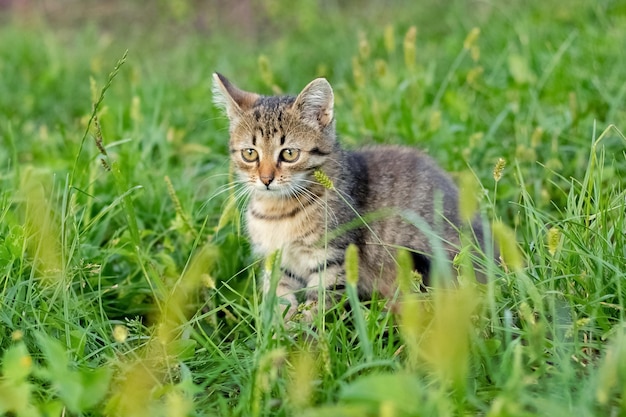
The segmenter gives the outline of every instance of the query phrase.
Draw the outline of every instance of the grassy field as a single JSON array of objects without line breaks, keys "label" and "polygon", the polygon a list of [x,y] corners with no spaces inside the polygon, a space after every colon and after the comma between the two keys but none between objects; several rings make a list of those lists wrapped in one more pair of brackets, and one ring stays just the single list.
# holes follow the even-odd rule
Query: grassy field
[{"label": "grassy field", "polygon": [[[490,416],[626,416],[626,126],[626,4],[622,0],[481,2],[475,1],[374,2],[289,1],[223,2],[164,1],[151,3],[71,1],[48,3],[47,9],[0,13],[0,415],[17,416]],[[488,271],[489,283],[476,284],[461,259],[459,283],[454,289],[434,288],[424,293],[400,292],[394,314],[380,300],[346,311],[339,306],[318,320],[315,332],[303,325],[286,326],[273,313],[275,300],[261,300],[256,288],[261,274],[277,272],[272,261],[254,259],[242,230],[240,205],[230,201],[226,119],[212,105],[211,72],[219,70],[244,89],[266,93],[296,93],[314,77],[325,76],[335,88],[338,131],[346,148],[375,143],[400,143],[425,149],[462,184],[462,203],[470,212],[476,200],[502,251],[503,264],[478,260]]]}]

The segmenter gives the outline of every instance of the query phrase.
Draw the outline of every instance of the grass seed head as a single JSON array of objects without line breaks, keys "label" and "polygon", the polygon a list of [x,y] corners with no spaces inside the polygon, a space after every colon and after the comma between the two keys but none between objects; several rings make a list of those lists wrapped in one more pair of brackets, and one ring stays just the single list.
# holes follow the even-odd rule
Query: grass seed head
[{"label": "grass seed head", "polygon": [[517,245],[517,240],[514,232],[501,222],[496,222],[493,226],[493,233],[495,238],[499,245],[502,260],[507,267],[514,271],[522,270],[523,266],[523,262],[522,255]]},{"label": "grass seed head", "polygon": [[358,247],[354,244],[350,244],[346,250],[345,258],[346,280],[348,284],[355,286],[357,285],[359,278],[359,273],[358,269],[359,265],[359,254]]},{"label": "grass seed head", "polygon": [[411,255],[408,250],[403,249],[399,249],[397,255],[397,270],[396,281],[402,294],[409,294],[411,290],[412,284],[415,277],[413,271],[414,266],[413,261]]},{"label": "grass seed head", "polygon": [[460,176],[459,191],[459,213],[462,219],[467,221],[471,221],[478,209],[478,205],[479,201],[477,197],[479,194],[480,189],[475,177],[469,172],[465,172]]},{"label": "grass seed head", "polygon": [[469,287],[453,290],[443,289],[434,289],[432,301],[420,300],[414,295],[405,296],[401,305],[400,328],[402,337],[408,349],[408,363],[410,367],[417,369],[428,369],[443,384],[449,386],[458,386],[464,383],[469,369],[470,341],[473,326],[471,317],[479,302],[478,294]]},{"label": "grass seed head", "polygon": [[34,262],[41,274],[50,281],[61,281],[63,268],[60,226],[54,214],[55,208],[48,195],[51,186],[48,182],[45,174],[41,174],[30,168],[23,176],[21,186],[21,192],[25,202],[23,206],[28,250],[34,257]]},{"label": "grass seed head", "polygon": [[384,44],[386,51],[390,54],[392,54],[395,50],[396,46],[395,41],[395,29],[393,25],[389,24],[385,27],[383,36],[384,38]]},{"label": "grass seed head", "polygon": [[503,171],[506,165],[506,161],[504,158],[500,157],[497,161],[494,167],[493,173],[493,177],[496,182],[500,181],[502,177]]},{"label": "grass seed head", "polygon": [[327,174],[322,171],[318,169],[318,170],[314,171],[314,176],[317,181],[326,188],[329,189],[334,189],[334,185],[332,181],[327,175]]},{"label": "grass seed head", "polygon": [[466,37],[463,44],[463,48],[467,50],[471,50],[475,45],[477,41],[480,34],[480,29],[477,27],[473,27],[470,31]]},{"label": "grass seed head", "polygon": [[547,236],[547,242],[548,250],[551,256],[553,256],[557,253],[561,238],[561,230],[555,227],[549,229]]},{"label": "grass seed head", "polygon": [[403,44],[405,64],[407,68],[412,69],[416,66],[416,59],[417,55],[416,48],[417,28],[415,26],[411,26],[408,30],[405,36]]},{"label": "grass seed head", "polygon": [[310,405],[313,394],[313,389],[316,376],[315,361],[312,355],[309,351],[304,350],[297,353],[291,361],[293,366],[290,371],[290,376],[291,382],[288,386],[288,394],[290,401],[296,409],[304,409]]}]

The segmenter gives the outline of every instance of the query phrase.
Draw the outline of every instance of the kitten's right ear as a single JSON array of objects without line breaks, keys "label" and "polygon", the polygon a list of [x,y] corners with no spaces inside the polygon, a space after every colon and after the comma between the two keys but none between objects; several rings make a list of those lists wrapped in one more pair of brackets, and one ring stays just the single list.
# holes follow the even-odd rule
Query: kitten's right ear
[{"label": "kitten's right ear", "polygon": [[257,94],[244,91],[237,88],[224,76],[216,72],[213,75],[213,102],[219,107],[225,110],[228,116],[231,121],[240,117],[243,112],[250,109],[260,96]]},{"label": "kitten's right ear", "polygon": [[332,88],[326,79],[322,78],[318,78],[308,84],[297,97],[293,106],[299,111],[303,121],[318,129],[324,129],[332,123],[333,119],[334,97]]}]

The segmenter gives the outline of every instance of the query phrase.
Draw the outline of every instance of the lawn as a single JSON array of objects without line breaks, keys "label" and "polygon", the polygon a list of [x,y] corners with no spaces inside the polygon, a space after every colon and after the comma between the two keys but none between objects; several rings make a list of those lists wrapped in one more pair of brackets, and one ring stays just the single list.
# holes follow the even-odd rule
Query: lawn
[{"label": "lawn", "polygon": [[[166,1],[146,3],[65,0],[0,6],[0,415],[17,416],[490,416],[626,416],[626,3],[620,0],[479,1],[359,2],[265,0],[233,2]],[[502,254],[497,263],[484,256],[473,260],[487,271],[487,284],[474,282],[467,246],[457,260],[456,286],[436,286],[424,292],[409,291],[411,273],[399,254],[401,287],[390,311],[383,299],[361,304],[347,291],[351,309],[335,306],[312,327],[299,323],[285,324],[274,312],[275,299],[263,300],[257,288],[262,274],[276,274],[275,259],[259,260],[250,251],[242,219],[243,208],[230,187],[227,119],[212,103],[211,74],[218,70],[242,88],[266,94],[298,93],[313,78],[325,76],[335,89],[337,126],[343,146],[353,149],[366,144],[393,143],[419,147],[436,159],[461,186],[461,204],[469,211],[479,210]]]}]

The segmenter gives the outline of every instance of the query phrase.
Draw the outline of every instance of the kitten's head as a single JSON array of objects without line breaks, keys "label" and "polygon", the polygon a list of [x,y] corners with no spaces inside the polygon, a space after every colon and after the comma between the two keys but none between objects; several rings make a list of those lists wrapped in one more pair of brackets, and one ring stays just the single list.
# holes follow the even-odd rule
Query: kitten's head
[{"label": "kitten's head", "polygon": [[307,85],[297,97],[287,96],[264,96],[240,90],[220,74],[214,73],[214,102],[225,110],[230,120],[230,147],[231,157],[238,172],[248,187],[259,195],[281,197],[298,194],[313,181],[313,172],[330,159],[337,146],[333,114],[333,92],[329,83],[323,78],[316,79]]}]

